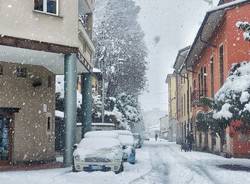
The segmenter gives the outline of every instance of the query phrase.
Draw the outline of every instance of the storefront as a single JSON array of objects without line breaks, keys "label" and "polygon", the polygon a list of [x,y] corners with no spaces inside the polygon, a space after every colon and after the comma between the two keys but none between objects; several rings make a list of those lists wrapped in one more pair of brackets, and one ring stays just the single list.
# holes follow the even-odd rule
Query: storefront
[{"label": "storefront", "polygon": [[14,126],[14,114],[20,110],[17,108],[0,108],[0,165],[9,165],[12,159],[13,140]]}]

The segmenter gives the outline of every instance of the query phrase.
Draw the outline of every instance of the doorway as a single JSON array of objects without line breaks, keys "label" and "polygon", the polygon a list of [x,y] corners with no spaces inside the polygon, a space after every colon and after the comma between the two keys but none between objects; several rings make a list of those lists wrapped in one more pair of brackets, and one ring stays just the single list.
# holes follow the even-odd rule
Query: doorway
[{"label": "doorway", "polygon": [[11,114],[5,113],[0,113],[0,165],[6,165],[10,164],[11,160],[12,160],[11,155],[12,157],[12,147],[13,143],[12,142],[13,124],[13,119]]}]

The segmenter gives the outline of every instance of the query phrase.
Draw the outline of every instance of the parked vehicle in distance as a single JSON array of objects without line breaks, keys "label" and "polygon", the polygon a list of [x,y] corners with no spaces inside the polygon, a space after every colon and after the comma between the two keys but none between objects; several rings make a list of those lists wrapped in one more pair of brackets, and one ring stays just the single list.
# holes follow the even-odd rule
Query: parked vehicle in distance
[{"label": "parked vehicle in distance", "polygon": [[123,160],[126,161],[127,161],[132,164],[135,164],[136,160],[136,155],[135,144],[133,135],[130,131],[126,130],[114,130],[114,132],[118,133],[120,142],[121,142],[124,154],[123,155]]},{"label": "parked vehicle in distance", "polygon": [[143,139],[141,135],[142,134],[137,133],[133,133],[133,135],[135,142],[135,148],[141,148],[143,144]]},{"label": "parked vehicle in distance", "polygon": [[149,133],[144,133],[143,138],[145,139],[143,140],[149,141],[150,139]]},{"label": "parked vehicle in distance", "polygon": [[89,137],[91,138],[86,138],[82,139],[80,143],[77,146],[73,153],[73,169],[72,167],[73,172],[85,171],[89,172],[94,171],[112,171],[116,173],[117,174],[123,171],[123,151],[120,143],[119,140],[111,137]]}]

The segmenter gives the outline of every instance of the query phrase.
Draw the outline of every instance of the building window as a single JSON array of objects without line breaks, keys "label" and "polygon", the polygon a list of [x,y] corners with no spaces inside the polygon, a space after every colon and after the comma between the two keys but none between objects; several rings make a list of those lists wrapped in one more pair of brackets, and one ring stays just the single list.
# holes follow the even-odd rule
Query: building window
[{"label": "building window", "polygon": [[220,67],[219,65],[220,71],[220,86],[222,86],[224,82],[224,47],[222,44],[219,48],[219,63]]},{"label": "building window", "polygon": [[58,1],[60,0],[35,0],[34,3],[34,10],[41,11],[47,13],[55,14],[58,15],[58,6],[59,2]]},{"label": "building window", "polygon": [[211,96],[213,99],[214,95],[214,59],[215,58],[211,57],[210,62],[210,75],[211,89]]},{"label": "building window", "polygon": [[47,117],[47,131],[50,131],[51,129],[51,117]]},{"label": "building window", "polygon": [[206,96],[207,96],[207,74],[206,67],[204,67],[203,70],[203,76],[204,74],[203,78],[204,82],[203,81],[204,86],[204,88],[203,86],[204,91],[203,95]]},{"label": "building window", "polygon": [[184,116],[186,115],[186,95],[184,93],[184,103],[183,104]]},{"label": "building window", "polygon": [[0,75],[3,75],[3,67],[4,66],[0,65]]},{"label": "building window", "polygon": [[189,86],[187,90],[187,96],[186,105],[187,109],[186,107],[187,111],[187,115],[189,112],[189,95],[190,97],[189,92],[190,94],[189,90]]},{"label": "building window", "polygon": [[22,78],[26,78],[27,76],[27,68],[22,67],[18,67],[16,70],[16,76]]}]

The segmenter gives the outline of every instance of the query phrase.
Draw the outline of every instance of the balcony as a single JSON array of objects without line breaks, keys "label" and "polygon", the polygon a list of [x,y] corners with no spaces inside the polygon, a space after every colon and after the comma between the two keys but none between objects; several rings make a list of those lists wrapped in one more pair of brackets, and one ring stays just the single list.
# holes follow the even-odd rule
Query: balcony
[{"label": "balcony", "polygon": [[192,105],[195,106],[193,105],[198,105],[201,103],[199,103],[201,98],[203,97],[207,97],[207,90],[194,90],[191,95]]}]

